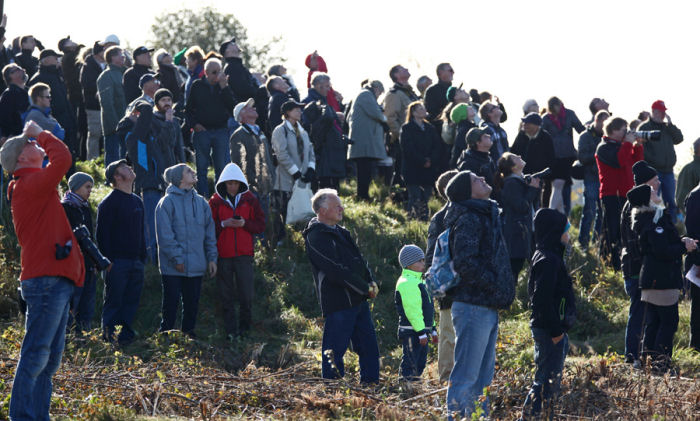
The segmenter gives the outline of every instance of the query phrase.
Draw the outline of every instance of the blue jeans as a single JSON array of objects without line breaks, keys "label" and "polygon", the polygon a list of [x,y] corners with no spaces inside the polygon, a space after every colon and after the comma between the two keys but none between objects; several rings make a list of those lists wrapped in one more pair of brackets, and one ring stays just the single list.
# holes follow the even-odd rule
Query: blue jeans
[{"label": "blue jeans", "polygon": [[401,338],[403,349],[403,353],[400,368],[402,377],[407,380],[418,380],[420,377],[426,365],[428,349],[428,344],[424,345],[420,345],[419,335],[423,333],[415,333]]},{"label": "blue jeans", "polygon": [[428,203],[432,193],[432,185],[425,185],[407,184],[408,198],[408,210],[413,218],[417,218],[424,221],[428,221],[429,214]]},{"label": "blue jeans", "polygon": [[[460,418],[470,416],[474,410],[475,402],[482,393],[484,388],[491,384],[494,375],[495,359],[495,349],[498,332],[498,311],[489,308],[461,302],[454,302],[451,309],[452,313],[452,319],[456,336],[454,358],[455,363],[451,374],[447,394],[447,406],[450,416],[456,415]],[[488,398],[482,403],[484,412],[488,416]]]},{"label": "blue jeans", "polygon": [[658,172],[658,176],[661,184],[660,185],[661,194],[664,202],[665,202],[673,223],[675,224],[677,219],[678,210],[677,205],[675,202],[675,195],[676,181],[673,172],[667,173],[662,172]]},{"label": "blue jeans", "polygon": [[195,151],[195,156],[197,175],[198,179],[197,186],[197,190],[199,194],[205,197],[209,197],[207,173],[210,162],[213,162],[215,171],[215,182],[217,181],[223,169],[230,161],[230,156],[229,139],[227,135],[227,129],[223,128],[221,129],[207,130],[193,133],[193,143]]},{"label": "blue jeans", "polygon": [[591,226],[594,225],[594,232],[597,237],[600,233],[602,218],[602,210],[599,201],[599,193],[600,183],[596,180],[584,180],[584,202],[580,224],[579,242],[582,246],[587,247],[590,240],[590,236]]},{"label": "blue jeans", "polygon": [[91,322],[95,312],[96,294],[96,273],[92,270],[86,270],[84,283],[83,287],[74,287],[73,295],[71,299],[68,326],[71,327],[73,320],[76,325],[76,330],[81,331],[87,331],[91,330]]},{"label": "blue jeans", "polygon": [[360,373],[360,381],[366,383],[374,383],[379,381],[379,350],[375,330],[368,304],[366,301],[359,305],[345,310],[333,312],[327,315],[325,319],[322,343],[322,378],[332,379],[345,376],[343,358],[348,346],[352,341],[352,349],[359,355]]},{"label": "blue jeans", "polygon": [[104,141],[105,157],[105,167],[111,163],[125,157],[126,153],[126,144],[124,139],[118,133],[113,133],[113,134],[106,136]]},{"label": "blue jeans", "polygon": [[152,189],[144,190],[143,189],[142,196],[144,207],[144,236],[146,244],[147,255],[153,264],[157,264],[158,260],[157,244],[155,222],[155,211],[158,203],[162,197],[162,193],[158,190]]},{"label": "blue jeans", "polygon": [[114,259],[112,268],[107,273],[105,278],[104,301],[102,317],[103,333],[106,340],[111,341],[115,330],[115,326],[121,325],[122,329],[119,335],[118,341],[129,341],[135,337],[135,333],[131,327],[139,304],[144,278],[144,265],[140,260]]},{"label": "blue jeans", "polygon": [[28,279],[21,282],[21,294],[27,305],[25,331],[13,385],[9,409],[9,416],[13,421],[28,420],[49,420],[49,411],[52,388],[52,377],[59,367],[65,343],[65,332],[68,316],[70,299],[73,293],[73,283],[66,278],[48,276]]},{"label": "blue jeans", "polygon": [[534,341],[534,356],[536,369],[534,381],[523,406],[523,416],[537,416],[543,412],[552,420],[553,414],[553,407],[559,393],[561,379],[566,355],[569,348],[568,334],[564,334],[563,338],[556,344],[553,343],[552,338],[548,330],[539,328],[532,328],[532,334]]},{"label": "blue jeans", "polygon": [[629,311],[625,337],[625,358],[627,362],[632,362],[639,358],[644,308],[644,303],[641,302],[641,291],[639,288],[639,282],[638,278],[625,279],[625,290],[630,299]]},{"label": "blue jeans", "polygon": [[167,275],[162,275],[162,319],[160,327],[161,332],[173,329],[175,324],[177,309],[182,298],[182,331],[189,334],[194,332],[202,283],[202,277],[190,277]]}]

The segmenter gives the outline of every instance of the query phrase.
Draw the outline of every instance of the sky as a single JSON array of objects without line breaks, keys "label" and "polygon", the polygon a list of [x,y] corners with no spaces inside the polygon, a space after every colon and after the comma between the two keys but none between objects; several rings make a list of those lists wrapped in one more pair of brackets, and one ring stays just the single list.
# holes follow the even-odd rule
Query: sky
[{"label": "sky", "polygon": [[317,49],[327,63],[334,88],[350,99],[358,93],[360,81],[367,78],[382,80],[387,90],[391,85],[387,71],[395,64],[404,64],[412,74],[411,83],[425,73],[435,80],[435,66],[442,61],[450,62],[455,70],[454,83],[470,89],[486,90],[499,97],[510,115],[505,127],[512,142],[515,137],[523,102],[534,97],[542,107],[550,96],[557,96],[584,121],[590,119],[588,105],[592,97],[606,98],[613,114],[631,120],[658,99],[664,100],[674,123],[683,131],[686,140],[675,148],[679,156],[677,170],[691,159],[692,142],[700,136],[698,68],[700,60],[694,46],[700,38],[700,26],[696,22],[700,3],[674,0],[602,1],[551,0],[449,1],[366,1],[306,0],[298,2],[280,1],[240,1],[122,0],[118,3],[92,0],[54,1],[40,0],[41,9],[23,7],[29,3],[16,1],[6,2],[5,11],[8,16],[7,35],[9,39],[26,32],[32,33],[49,48],[55,48],[59,39],[70,34],[73,39],[87,44],[113,33],[133,48],[151,39],[150,28],[159,15],[186,7],[192,10],[211,5],[224,13],[232,13],[247,29],[250,42],[265,42],[278,35],[283,39],[274,52],[286,59],[286,65],[303,94],[307,70],[304,65],[305,56]]}]

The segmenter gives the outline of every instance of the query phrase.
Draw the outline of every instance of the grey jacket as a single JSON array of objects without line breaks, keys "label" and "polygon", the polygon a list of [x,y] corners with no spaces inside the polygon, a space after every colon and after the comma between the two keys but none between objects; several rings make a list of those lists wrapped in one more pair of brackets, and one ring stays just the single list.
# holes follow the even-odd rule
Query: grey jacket
[{"label": "grey jacket", "polygon": [[381,108],[377,102],[376,98],[373,92],[367,89],[363,89],[353,102],[349,118],[350,125],[349,136],[354,142],[349,148],[348,159],[365,158],[385,159],[387,156],[384,144],[384,132],[381,124],[387,121]]},{"label": "grey jacket", "polygon": [[273,189],[282,191],[291,192],[293,188],[294,182],[293,174],[299,171],[304,174],[308,168],[316,168],[314,149],[305,130],[302,128],[300,122],[298,126],[303,145],[303,150],[301,155],[299,154],[296,135],[293,126],[286,120],[274,129],[271,141],[273,150],[277,158],[278,162],[275,175]]},{"label": "grey jacket", "polygon": [[126,68],[115,66],[110,64],[100,75],[97,80],[98,97],[100,102],[102,130],[104,137],[115,133],[120,119],[124,116],[127,105],[122,82],[123,74]]},{"label": "grey jacket", "polygon": [[[215,230],[211,210],[206,200],[193,189],[186,191],[171,184],[167,189],[166,194],[159,202],[156,208],[156,230],[159,258],[159,266],[161,274],[188,277],[202,276],[206,272],[208,262],[217,262],[217,251]],[[178,272],[174,267],[178,264],[184,264],[185,272]]]}]

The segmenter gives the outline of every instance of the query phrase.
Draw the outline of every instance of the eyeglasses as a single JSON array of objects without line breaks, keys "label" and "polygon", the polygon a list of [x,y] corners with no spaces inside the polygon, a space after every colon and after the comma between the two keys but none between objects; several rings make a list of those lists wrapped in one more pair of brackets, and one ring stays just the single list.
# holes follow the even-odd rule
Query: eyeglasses
[{"label": "eyeglasses", "polygon": [[40,97],[44,98],[49,99],[53,98],[51,96],[51,95],[44,95]]}]

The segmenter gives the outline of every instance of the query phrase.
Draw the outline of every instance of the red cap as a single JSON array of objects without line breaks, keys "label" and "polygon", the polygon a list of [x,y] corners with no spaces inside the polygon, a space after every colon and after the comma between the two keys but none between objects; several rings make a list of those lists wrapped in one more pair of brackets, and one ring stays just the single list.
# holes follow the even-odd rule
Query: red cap
[{"label": "red cap", "polygon": [[667,109],[664,102],[662,100],[658,100],[654,102],[651,107],[653,111],[653,109],[664,111],[668,110]]}]

